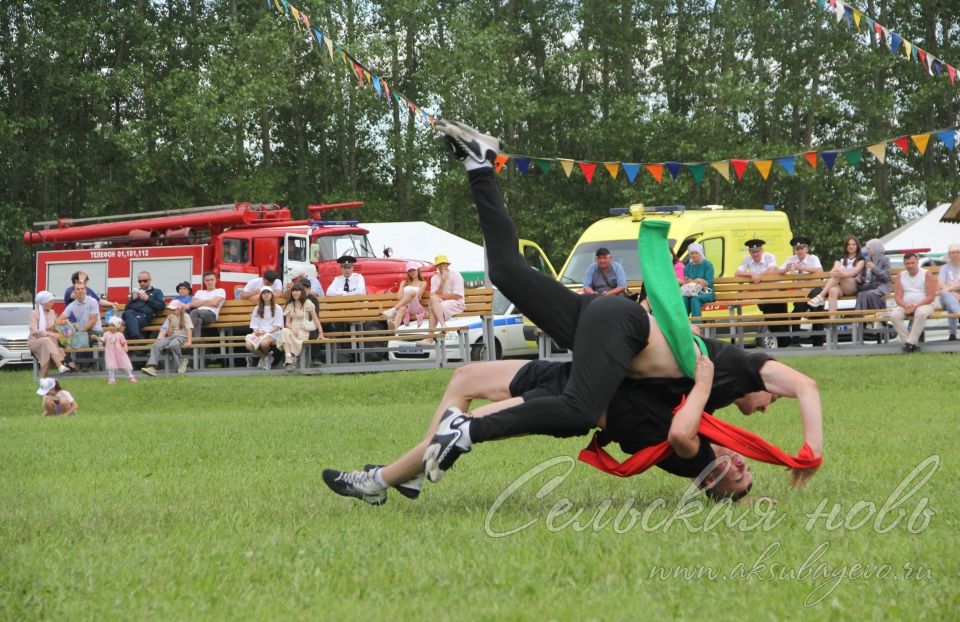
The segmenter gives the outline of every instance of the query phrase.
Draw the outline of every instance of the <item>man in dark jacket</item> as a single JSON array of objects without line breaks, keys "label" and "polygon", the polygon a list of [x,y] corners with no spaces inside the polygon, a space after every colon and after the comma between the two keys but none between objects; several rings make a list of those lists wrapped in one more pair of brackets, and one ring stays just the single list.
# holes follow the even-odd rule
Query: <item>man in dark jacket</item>
[{"label": "man in dark jacket", "polygon": [[128,339],[138,339],[143,338],[141,331],[165,305],[162,291],[152,286],[149,272],[140,272],[137,277],[138,289],[133,290],[126,304],[122,317],[125,324],[125,333]]}]

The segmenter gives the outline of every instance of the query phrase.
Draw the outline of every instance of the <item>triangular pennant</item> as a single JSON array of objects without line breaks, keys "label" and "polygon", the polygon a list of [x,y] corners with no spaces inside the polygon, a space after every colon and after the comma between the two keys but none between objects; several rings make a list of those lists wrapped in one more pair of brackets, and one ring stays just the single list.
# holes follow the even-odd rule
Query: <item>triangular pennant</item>
[{"label": "triangular pennant", "polygon": [[288,13],[289,7],[287,0],[280,0],[280,1],[283,6],[283,11],[285,15]]},{"label": "triangular pennant", "polygon": [[333,44],[331,40],[327,37],[324,41],[331,61],[334,59]]},{"label": "triangular pennant", "polygon": [[914,44],[911,51],[913,61],[918,61],[919,59],[918,55],[919,51],[919,47]]},{"label": "triangular pennant", "polygon": [[289,9],[291,16],[294,18],[296,27],[299,29],[300,14],[299,10],[294,7],[290,4]]},{"label": "triangular pennant", "polygon": [[283,13],[283,8],[280,4],[279,0],[273,0],[273,4],[277,12]]},{"label": "triangular pennant", "polygon": [[853,13],[853,19],[855,27],[858,33],[860,30],[860,24],[862,15],[860,11],[854,8]]},{"label": "triangular pennant", "polygon": [[861,164],[862,158],[862,151],[858,148],[843,151],[844,157],[852,167],[857,168]]},{"label": "triangular pennant", "polygon": [[899,147],[904,154],[908,154],[908,136],[902,136],[892,141],[892,142]]},{"label": "triangular pennant", "polygon": [[938,58],[934,58],[932,63],[932,67],[934,72],[937,76],[941,75],[943,72],[943,63]]},{"label": "triangular pennant", "polygon": [[742,159],[731,159],[730,162],[734,169],[734,171],[738,180],[742,180],[744,174],[749,161]]},{"label": "triangular pennant", "polygon": [[622,163],[622,166],[627,177],[629,182],[633,183],[639,171],[640,165],[633,163]]},{"label": "triangular pennant", "polygon": [[754,165],[760,173],[764,180],[768,179],[769,174],[772,166],[772,160],[753,160]]},{"label": "triangular pennant", "polygon": [[552,168],[552,164],[551,160],[539,159],[534,160],[534,161],[539,170],[544,174],[548,174]]},{"label": "triangular pennant", "polygon": [[848,6],[844,6],[844,17],[846,25],[848,30],[853,27],[852,20],[852,16],[853,10]]},{"label": "triangular pennant", "polygon": [[373,86],[376,93],[378,97],[382,95],[382,90],[380,80],[378,76],[373,76]]},{"label": "triangular pennant", "polygon": [[359,65],[360,64],[355,62],[354,64],[354,68],[355,72],[356,73],[360,84],[363,85],[363,68]]},{"label": "triangular pennant", "polygon": [[306,13],[301,13],[300,17],[305,26],[308,31],[308,33],[311,29],[311,24],[309,19]]},{"label": "triangular pennant", "polygon": [[943,142],[948,151],[952,151],[954,147],[955,142],[955,130],[944,130],[936,134],[939,139]]},{"label": "triangular pennant", "polygon": [[372,82],[372,76],[371,74],[368,70],[364,70],[364,75],[367,84],[371,84]]},{"label": "triangular pennant", "polygon": [[427,114],[426,112],[421,109],[420,108],[419,112],[421,116],[421,119],[426,127],[427,126],[433,127],[430,118]]},{"label": "triangular pennant", "polygon": [[603,164],[605,168],[608,172],[613,180],[616,180],[619,172],[620,166],[620,162],[607,162]]},{"label": "triangular pennant", "polygon": [[428,117],[428,121],[431,128],[431,129],[435,131],[436,129],[435,117],[433,115],[429,115]]},{"label": "triangular pennant", "polygon": [[323,37],[322,33],[319,29],[313,28],[312,31],[315,39],[320,47],[322,48],[323,44]]},{"label": "triangular pennant", "polygon": [[926,67],[926,64],[927,54],[923,49],[919,49],[918,53],[920,62]]},{"label": "triangular pennant", "polygon": [[506,163],[509,161],[510,157],[506,155],[501,153],[496,156],[494,164],[496,173],[499,174],[502,170]]},{"label": "triangular pennant", "polygon": [[911,138],[913,142],[916,146],[921,155],[924,155],[930,138],[930,134],[918,134],[916,135],[912,135]]},{"label": "triangular pennant", "polygon": [[389,106],[392,100],[391,96],[391,92],[388,83],[384,80],[380,80],[384,90],[384,96]]},{"label": "triangular pennant", "polygon": [[592,181],[592,178],[596,169],[596,163],[588,162],[577,162],[578,166],[584,175],[589,185]]},{"label": "triangular pennant", "polygon": [[874,22],[871,17],[867,16],[869,15],[864,15],[863,19],[864,19],[865,26],[867,31],[873,30],[874,26]]},{"label": "triangular pennant", "polygon": [[905,39],[903,41],[903,47],[906,58],[909,59],[911,55],[911,52],[912,46],[911,42]]},{"label": "triangular pennant", "polygon": [[514,162],[521,175],[522,176],[526,176],[531,162],[531,158],[518,158],[514,157]]},{"label": "triangular pennant", "polygon": [[648,164],[644,166],[658,183],[662,183],[663,169],[663,164],[658,163],[656,164]]},{"label": "triangular pennant", "polygon": [[687,164],[686,167],[690,172],[694,179],[697,184],[701,183],[705,173],[706,167],[706,163],[699,163],[695,164]]},{"label": "triangular pennant", "polygon": [[823,160],[828,171],[832,171],[837,157],[840,152],[834,151],[824,151],[820,153],[820,156]]},{"label": "triangular pennant", "polygon": [[726,181],[730,182],[729,161],[724,160],[722,161],[713,162],[709,165],[716,170]]},{"label": "triangular pennant", "polygon": [[781,157],[776,160],[779,165],[787,172],[788,176],[793,176],[795,173],[795,156],[788,156],[786,157]]},{"label": "triangular pennant", "polygon": [[951,85],[955,85],[955,80],[956,70],[952,65],[946,64],[948,74],[950,79]]},{"label": "triangular pennant", "polygon": [[825,6],[825,0],[817,0],[818,9],[821,10],[823,10]]},{"label": "triangular pennant", "polygon": [[867,149],[882,165],[885,161],[887,143],[885,142],[867,146]]},{"label": "triangular pennant", "polygon": [[816,169],[817,165],[817,153],[814,151],[809,151],[804,154],[804,159],[812,168]]},{"label": "triangular pennant", "polygon": [[565,174],[569,178],[572,172],[574,164],[573,160],[567,159],[558,159]]},{"label": "triangular pennant", "polygon": [[890,46],[891,53],[896,54],[900,47],[902,40],[901,36],[894,32],[893,31]]},{"label": "triangular pennant", "polygon": [[837,0],[835,4],[835,18],[838,24],[843,17],[844,13],[844,4],[842,0]]},{"label": "triangular pennant", "polygon": [[670,172],[671,176],[674,181],[677,179],[681,169],[681,163],[677,162],[666,162],[665,165],[669,172]]}]

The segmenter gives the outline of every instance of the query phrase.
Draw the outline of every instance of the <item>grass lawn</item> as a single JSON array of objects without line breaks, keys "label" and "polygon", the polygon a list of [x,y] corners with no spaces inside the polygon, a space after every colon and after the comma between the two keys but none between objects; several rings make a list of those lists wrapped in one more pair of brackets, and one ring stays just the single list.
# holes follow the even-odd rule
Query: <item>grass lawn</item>
[{"label": "grass lawn", "polygon": [[[586,439],[527,438],[475,447],[439,485],[428,485],[417,502],[395,493],[381,508],[331,494],[320,480],[323,467],[351,468],[392,459],[419,438],[451,371],[445,370],[334,377],[174,377],[108,387],[103,378],[66,377],[65,386],[79,399],[79,417],[44,418],[28,372],[3,372],[0,429],[0,619],[58,619],[480,619],[485,620],[684,619],[957,619],[960,528],[958,357],[944,354],[786,359],[819,382],[825,407],[826,464],[805,490],[791,490],[783,469],[756,464],[754,491],[779,503],[679,509],[686,482],[656,471],[629,480],[607,476],[579,462],[560,480]],[[745,419],[729,410],[720,413],[794,452],[802,439],[795,401],[781,400],[765,414]],[[501,503],[496,502],[510,484],[542,462],[558,459]],[[912,470],[938,455],[895,501],[887,501]],[[825,515],[838,504],[835,518],[809,519],[823,503]],[[529,524],[511,536],[493,536]]]}]

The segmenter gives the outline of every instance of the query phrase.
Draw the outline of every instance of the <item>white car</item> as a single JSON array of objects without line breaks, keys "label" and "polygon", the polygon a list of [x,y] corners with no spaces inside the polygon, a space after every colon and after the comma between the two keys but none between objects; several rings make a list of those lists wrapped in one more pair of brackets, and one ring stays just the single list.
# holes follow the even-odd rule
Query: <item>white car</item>
[{"label": "white car", "polygon": [[0,369],[6,365],[21,364],[31,364],[32,356],[28,348],[27,342],[29,335],[29,314],[32,308],[31,303],[0,303]]},{"label": "white car", "polygon": [[[536,341],[528,342],[524,329],[524,318],[507,298],[495,289],[493,303],[493,315],[496,358],[537,356]],[[451,327],[468,326],[468,342],[470,349],[470,361],[486,360],[486,349],[483,340],[482,320],[480,316],[464,316],[451,319],[447,325]],[[412,341],[392,340],[388,344],[391,349],[388,356],[392,360],[432,360],[436,355],[433,347],[423,348]],[[461,360],[461,352],[459,348],[458,333],[448,332],[446,336],[446,359],[452,361]],[[425,319],[418,328],[422,330],[428,326]],[[406,329],[400,328],[397,332],[401,333]]]}]

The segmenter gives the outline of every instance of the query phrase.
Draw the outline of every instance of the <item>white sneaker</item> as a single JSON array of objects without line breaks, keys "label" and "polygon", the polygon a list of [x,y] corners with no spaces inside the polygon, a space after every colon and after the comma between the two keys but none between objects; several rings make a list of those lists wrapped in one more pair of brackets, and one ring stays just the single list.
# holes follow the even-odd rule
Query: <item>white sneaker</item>
[{"label": "white sneaker", "polygon": [[459,122],[440,119],[436,121],[436,129],[446,135],[456,158],[460,160],[470,159],[477,163],[494,162],[497,154],[502,150],[502,142],[494,137],[483,134],[471,127]]},{"label": "white sneaker", "polygon": [[808,301],[808,306],[813,307],[819,307],[823,305],[824,300],[822,296],[818,295]]},{"label": "white sneaker", "polygon": [[187,370],[189,365],[189,360],[184,358],[185,359],[182,359],[178,367],[178,374],[182,374],[186,373]]},{"label": "white sneaker", "polygon": [[65,364],[61,364],[58,368],[58,372],[61,374],[66,374],[69,370],[69,369]]},{"label": "white sneaker", "polygon": [[391,308],[381,313],[381,316],[386,319],[389,320],[393,319],[395,316],[397,311],[396,308]]},{"label": "white sneaker", "polygon": [[340,495],[357,498],[373,505],[381,505],[387,501],[387,488],[377,484],[368,471],[360,471],[342,472],[332,469],[325,469],[322,474],[324,483],[334,492]]}]

